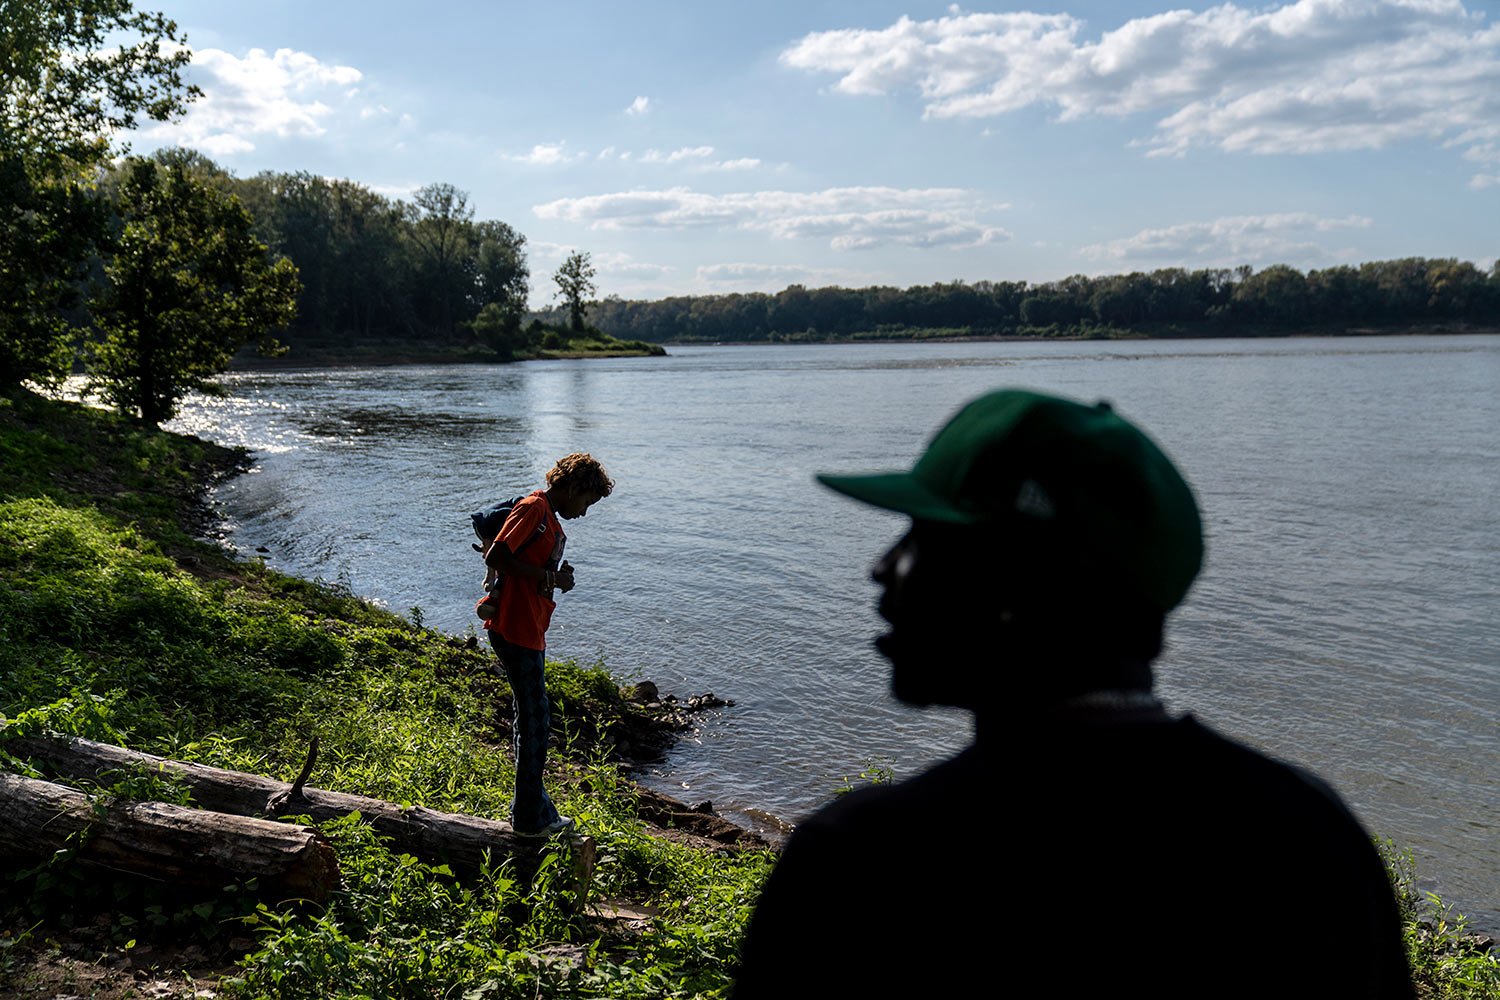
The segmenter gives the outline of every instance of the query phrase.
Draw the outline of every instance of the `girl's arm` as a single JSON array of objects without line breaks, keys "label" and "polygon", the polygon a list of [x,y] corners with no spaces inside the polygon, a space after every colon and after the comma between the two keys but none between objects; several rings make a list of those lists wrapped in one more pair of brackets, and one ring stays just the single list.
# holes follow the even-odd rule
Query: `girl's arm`
[{"label": "girl's arm", "polygon": [[516,558],[507,545],[497,542],[491,544],[484,555],[486,565],[509,575],[534,580],[544,587],[559,587],[565,591],[572,589],[572,566],[555,572],[540,566],[531,565]]}]

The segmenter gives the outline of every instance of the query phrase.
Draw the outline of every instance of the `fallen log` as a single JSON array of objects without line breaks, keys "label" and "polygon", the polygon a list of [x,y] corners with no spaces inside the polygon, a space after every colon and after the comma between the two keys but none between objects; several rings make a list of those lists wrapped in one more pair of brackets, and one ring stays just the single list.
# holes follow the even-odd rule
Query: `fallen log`
[{"label": "fallen log", "polygon": [[[459,875],[477,874],[487,853],[497,861],[510,855],[524,864],[537,856],[542,839],[518,835],[509,823],[418,806],[405,806],[372,797],[302,787],[310,767],[304,767],[297,783],[289,784],[264,776],[178,761],[76,737],[44,736],[7,739],[6,750],[16,757],[29,759],[38,770],[51,776],[92,780],[109,771],[141,769],[157,772],[176,780],[188,789],[194,803],[203,809],[242,816],[308,815],[315,823],[327,822],[357,812],[399,852],[410,854],[432,864],[446,864]],[[591,879],[597,849],[592,838],[575,836],[571,840],[575,883],[580,895]]]},{"label": "fallen log", "polygon": [[120,801],[97,803],[81,791],[45,781],[0,772],[0,855],[38,858],[75,848],[78,862],[186,886],[220,887],[240,879],[254,878],[271,891],[322,901],[339,885],[339,871],[332,846],[315,830],[285,823],[152,802]]}]

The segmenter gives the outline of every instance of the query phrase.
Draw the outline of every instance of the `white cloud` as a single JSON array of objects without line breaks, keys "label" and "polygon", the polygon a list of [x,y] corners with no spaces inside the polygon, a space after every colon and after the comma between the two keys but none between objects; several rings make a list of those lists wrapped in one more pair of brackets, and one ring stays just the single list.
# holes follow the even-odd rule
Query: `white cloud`
[{"label": "white cloud", "polygon": [[363,186],[377,194],[392,200],[408,200],[424,185],[417,183],[405,183],[401,184],[364,184]]},{"label": "white cloud", "polygon": [[540,261],[555,261],[560,262],[577,249],[574,245],[566,244],[561,244],[548,241],[528,240],[526,248],[529,257],[534,264]]},{"label": "white cloud", "polygon": [[697,276],[704,280],[718,282],[757,282],[769,280],[789,281],[809,275],[810,269],[800,265],[780,265],[749,263],[726,263],[721,264],[701,266],[696,269]]},{"label": "white cloud", "polygon": [[[603,161],[613,160],[665,166],[684,166],[699,170],[729,171],[754,169],[761,165],[761,159],[748,157],[729,160],[714,160],[715,147],[708,145],[684,147],[668,151],[651,148],[639,154],[610,145],[598,151],[593,158]],[[588,157],[586,153],[569,153],[564,142],[537,144],[529,152],[522,154],[503,154],[504,159],[535,165],[556,165]]]},{"label": "white cloud", "polygon": [[1156,130],[1143,140],[1154,153],[1181,154],[1198,145],[1252,153],[1299,153],[1371,149],[1420,138],[1466,147],[1493,138],[1500,115],[1500,30],[1457,0],[1300,0],[1276,8],[1247,8],[1228,3],[1202,11],[1176,10],[1134,19],[1091,40],[1080,38],[1085,22],[1068,14],[962,13],[923,22],[904,17],[884,30],[851,29],[811,33],[781,53],[785,66],[839,75],[836,91],[867,96],[915,90],[930,118],[993,117],[1034,105],[1054,108],[1063,122],[1095,115],[1157,114]]},{"label": "white cloud", "polygon": [[1214,220],[1142,230],[1128,237],[1081,248],[1081,256],[1109,263],[1114,270],[1124,266],[1236,266],[1242,264],[1295,263],[1314,264],[1348,255],[1321,243],[1329,233],[1370,227],[1372,219],[1355,215],[1338,218],[1321,217],[1308,213],[1295,212],[1247,216],[1222,217]]},{"label": "white cloud", "polygon": [[1468,137],[1475,143],[1465,151],[1464,158],[1480,164],[1482,170],[1495,171],[1489,173],[1481,172],[1472,176],[1468,185],[1476,191],[1500,185],[1500,121],[1490,128],[1482,130],[1477,129]]},{"label": "white cloud", "polygon": [[[684,147],[668,152],[650,148],[636,158],[636,162],[667,165],[680,164],[703,170],[726,171],[748,170],[757,168],[763,163],[760,159],[747,157],[725,160],[714,160],[715,147],[706,145]],[[625,160],[631,158],[628,152],[620,155],[620,159]]]},{"label": "white cloud", "polygon": [[[672,289],[656,284],[676,272],[676,267],[639,260],[627,253],[615,251],[590,251],[590,259],[597,271],[597,282],[601,295],[618,294],[627,297],[647,297],[669,293]],[[582,248],[574,245],[543,241],[528,241],[527,248],[531,274],[529,284],[532,307],[541,307],[555,300],[557,289],[552,277],[557,267],[569,255]]]},{"label": "white cloud", "polygon": [[702,160],[712,156],[714,152],[714,146],[701,146],[680,148],[669,153],[663,153],[655,149],[648,150],[639,157],[640,162],[655,163],[674,163],[691,160]]},{"label": "white cloud", "polygon": [[608,251],[590,254],[591,260],[601,275],[614,275],[636,278],[661,278],[676,270],[672,266],[637,260],[628,253]]},{"label": "white cloud", "polygon": [[646,114],[650,108],[651,102],[649,98],[644,96],[637,96],[634,100],[625,110],[626,114],[632,116],[638,116]]},{"label": "white cloud", "polygon": [[536,144],[525,154],[503,154],[505,159],[533,166],[553,166],[586,156],[583,152],[573,154],[566,151],[566,142]]},{"label": "white cloud", "polygon": [[[152,139],[197,148],[211,155],[224,156],[255,150],[255,137],[273,135],[280,138],[320,136],[326,132],[328,122],[353,101],[362,73],[353,67],[323,63],[311,54],[283,48],[269,55],[264,49],[250,49],[243,58],[217,48],[195,50],[188,77],[202,88],[203,96],[193,103],[180,121],[148,127],[143,134]],[[386,113],[381,107],[351,109],[356,116]]]},{"label": "white cloud", "polygon": [[839,268],[829,268],[790,264],[771,264],[737,262],[701,266],[696,269],[696,277],[700,285],[713,287],[713,291],[779,291],[792,284],[806,284],[820,286],[862,287],[878,283],[879,279],[872,273]]},{"label": "white cloud", "polygon": [[782,239],[826,239],[835,250],[863,249],[883,245],[966,248],[1009,239],[1007,232],[980,219],[981,214],[1000,207],[983,203],[963,189],[909,189],[864,187],[828,189],[814,192],[760,191],[712,195],[683,188],[631,191],[556,200],[532,208],[539,218],[581,223],[600,230],[645,229],[672,230],[714,228],[760,231]]},{"label": "white cloud", "polygon": [[225,132],[205,135],[195,140],[188,138],[181,138],[177,140],[180,145],[192,147],[211,157],[222,158],[255,150],[254,143],[238,135]]},{"label": "white cloud", "polygon": [[[589,252],[590,260],[600,273],[634,277],[659,278],[676,270],[672,266],[641,261],[624,252],[613,251]],[[546,241],[534,241],[527,244],[528,255],[532,263],[533,278],[541,277],[550,280],[550,270],[580,248],[570,244],[562,244]],[[549,274],[541,274],[544,269]]]}]

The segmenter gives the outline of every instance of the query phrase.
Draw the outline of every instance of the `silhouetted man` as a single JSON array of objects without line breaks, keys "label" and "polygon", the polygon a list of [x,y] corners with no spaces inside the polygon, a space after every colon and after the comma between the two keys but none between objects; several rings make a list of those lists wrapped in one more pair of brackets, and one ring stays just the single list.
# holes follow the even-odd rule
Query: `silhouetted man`
[{"label": "silhouetted man", "polygon": [[911,529],[874,567],[889,630],[876,644],[892,664],[892,691],[904,703],[964,707],[975,714],[975,742],[961,754],[912,779],[849,793],[796,828],[767,884],[747,934],[736,998],[1044,996],[1135,997],[1411,997],[1397,910],[1383,865],[1368,836],[1334,792],[1320,780],[1165,711],[1152,693],[1151,661],[1160,653],[1164,618],[1183,598],[1200,567],[1203,551],[1198,509],[1188,486],[1156,444],[1109,408],[1007,389],[973,400],[940,431],[910,473],[818,477],[838,493],[913,517]]}]

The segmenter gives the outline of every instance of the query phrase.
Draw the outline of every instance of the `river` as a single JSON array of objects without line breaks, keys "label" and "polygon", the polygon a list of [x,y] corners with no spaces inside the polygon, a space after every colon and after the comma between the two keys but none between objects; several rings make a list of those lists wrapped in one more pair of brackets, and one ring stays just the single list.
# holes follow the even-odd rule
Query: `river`
[{"label": "river", "polygon": [[[675,347],[666,358],[237,372],[226,376],[227,397],[192,397],[171,427],[254,450],[255,469],[218,489],[232,545],[280,570],[333,582],[454,634],[469,630],[482,567],[470,547],[469,511],[537,486],[554,459],[575,449],[595,453],[618,481],[617,492],[567,528],[578,588],[559,600],[548,655],[603,662],[622,680],[650,679],[679,697],[710,691],[735,703],[707,717],[648,780],[690,801],[711,800],[722,813],[796,820],[871,766],[907,775],[965,744],[970,724],[962,712],[910,710],[891,701],[871,638],[880,630],[869,564],[904,529],[901,518],[859,506],[815,485],[813,473],[906,467],[939,424],[965,399],[997,386],[1025,386],[1112,404],[1147,429],[1182,467],[1204,510],[1207,568],[1170,624],[1158,682],[1169,707],[1324,775],[1372,829],[1414,849],[1424,881],[1485,928],[1500,928],[1500,616],[1500,336],[1475,335],[1188,341],[711,346]],[[975,810],[992,806],[987,790],[975,789]]]}]

